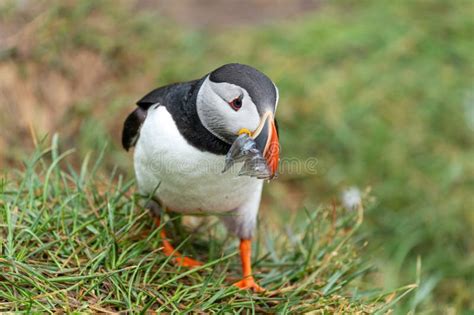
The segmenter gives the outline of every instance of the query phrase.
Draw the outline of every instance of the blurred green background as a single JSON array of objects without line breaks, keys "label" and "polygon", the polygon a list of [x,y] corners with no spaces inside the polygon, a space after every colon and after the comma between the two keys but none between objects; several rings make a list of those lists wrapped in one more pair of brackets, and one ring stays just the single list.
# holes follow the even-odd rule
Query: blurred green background
[{"label": "blurred green background", "polygon": [[120,148],[121,125],[136,100],[155,87],[173,82],[194,79],[225,63],[236,62],[249,64],[268,74],[280,88],[279,122],[284,158],[317,159],[317,172],[284,172],[279,179],[266,187],[262,220],[286,218],[303,209],[339,200],[342,191],[348,187],[371,188],[374,201],[367,210],[361,236],[368,241],[367,257],[379,267],[367,280],[379,287],[391,289],[417,281],[417,258],[421,263],[420,288],[400,305],[400,312],[416,304],[417,310],[440,313],[458,313],[474,309],[474,1],[313,1],[309,0],[287,1],[251,0],[241,1],[111,1],[0,1],[0,169],[4,172],[32,152],[35,139],[58,131],[64,148],[77,147],[77,160],[89,152],[96,154],[107,144],[104,174],[116,168],[127,176],[133,176],[131,157]]}]

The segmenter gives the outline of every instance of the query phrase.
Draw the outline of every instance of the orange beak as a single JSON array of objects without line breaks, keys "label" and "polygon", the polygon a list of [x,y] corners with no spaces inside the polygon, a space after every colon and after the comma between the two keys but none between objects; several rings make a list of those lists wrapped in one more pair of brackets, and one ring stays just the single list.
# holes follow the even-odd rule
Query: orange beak
[{"label": "orange beak", "polygon": [[273,117],[273,113],[267,112],[263,117],[260,124],[252,136],[257,144],[257,148],[261,151],[266,160],[271,172],[273,178],[276,175],[278,167],[279,162],[280,148],[277,129],[276,128],[275,121]]}]

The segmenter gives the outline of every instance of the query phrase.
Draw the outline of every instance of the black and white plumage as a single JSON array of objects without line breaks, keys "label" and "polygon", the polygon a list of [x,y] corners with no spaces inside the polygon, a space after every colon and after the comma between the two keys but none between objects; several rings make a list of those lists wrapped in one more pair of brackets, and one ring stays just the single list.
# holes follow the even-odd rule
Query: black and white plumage
[{"label": "black and white plumage", "polygon": [[165,86],[154,90],[137,102],[138,107],[129,115],[124,124],[122,143],[127,150],[135,145],[134,162],[135,172],[139,189],[142,194],[147,195],[154,193],[154,200],[171,211],[183,213],[203,213],[222,214],[221,218],[229,230],[242,239],[250,239],[255,227],[263,184],[263,180],[245,176],[238,176],[236,172],[222,172],[225,165],[225,156],[239,133],[246,132],[253,137],[267,159],[274,174],[278,163],[279,148],[270,149],[270,145],[278,145],[278,138],[274,116],[278,101],[278,90],[271,80],[265,75],[252,67],[240,64],[227,64],[197,80]]}]

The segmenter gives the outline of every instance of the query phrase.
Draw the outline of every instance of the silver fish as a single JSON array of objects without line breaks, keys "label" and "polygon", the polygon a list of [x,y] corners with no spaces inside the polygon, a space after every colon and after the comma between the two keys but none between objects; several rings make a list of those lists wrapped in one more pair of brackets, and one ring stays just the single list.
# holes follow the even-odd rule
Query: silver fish
[{"label": "silver fish", "polygon": [[271,179],[272,175],[269,167],[261,152],[257,149],[255,140],[246,134],[242,134],[235,140],[225,158],[225,165],[222,173],[226,172],[229,169],[237,162],[245,162],[237,175],[241,176],[246,176],[255,177],[261,179]]}]

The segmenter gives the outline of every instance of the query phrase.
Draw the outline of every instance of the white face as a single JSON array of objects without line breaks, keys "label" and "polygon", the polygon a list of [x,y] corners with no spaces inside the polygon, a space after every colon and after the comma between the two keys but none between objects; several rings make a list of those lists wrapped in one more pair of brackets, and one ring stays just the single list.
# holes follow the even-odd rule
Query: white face
[{"label": "white face", "polygon": [[[231,143],[239,133],[240,130],[244,128],[252,132],[257,128],[260,122],[260,117],[256,106],[245,89],[236,85],[224,82],[220,83],[211,82],[208,76],[203,83],[197,95],[197,111],[202,124],[212,133],[217,137],[226,142]],[[233,107],[231,104],[234,99],[241,99],[241,104],[240,108]]]}]

